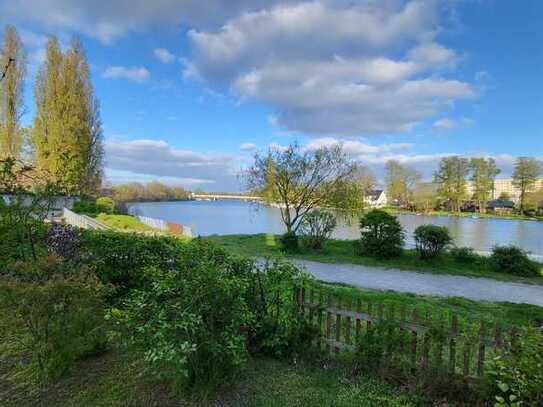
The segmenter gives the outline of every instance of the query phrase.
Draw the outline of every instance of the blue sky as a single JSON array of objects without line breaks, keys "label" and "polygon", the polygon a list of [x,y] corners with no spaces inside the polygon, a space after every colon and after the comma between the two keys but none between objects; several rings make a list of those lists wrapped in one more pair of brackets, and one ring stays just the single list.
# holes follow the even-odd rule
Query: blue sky
[{"label": "blue sky", "polygon": [[543,157],[543,82],[540,70],[543,65],[543,2],[536,0],[509,1],[489,0],[359,0],[283,0],[164,0],[148,1],[0,0],[0,24],[12,23],[19,29],[29,57],[25,123],[30,124],[33,116],[32,79],[42,60],[47,35],[56,34],[67,45],[72,35],[79,36],[88,55],[97,96],[100,100],[106,147],[106,175],[111,182],[158,179],[168,183],[210,190],[236,190],[241,188],[237,173],[250,162],[253,152],[298,141],[307,149],[342,142],[352,158],[374,169],[379,176],[387,159],[396,159],[417,168],[429,178],[441,156],[454,154],[494,156],[503,170],[502,176],[509,176],[516,155]]}]

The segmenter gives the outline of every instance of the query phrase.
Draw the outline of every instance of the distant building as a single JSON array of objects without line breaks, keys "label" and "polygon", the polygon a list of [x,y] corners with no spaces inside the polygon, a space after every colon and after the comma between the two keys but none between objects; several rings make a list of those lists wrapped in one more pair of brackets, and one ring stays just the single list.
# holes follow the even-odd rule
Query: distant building
[{"label": "distant building", "polygon": [[[494,188],[490,197],[493,201],[499,199],[502,194],[506,194],[510,200],[511,200],[515,203],[517,203],[520,197],[520,191],[513,186],[513,179],[509,178],[510,179],[496,179],[494,182]],[[470,199],[474,192],[474,186],[472,181],[468,181],[466,185],[466,191]],[[529,192],[533,192],[543,188],[543,178],[539,178],[536,182],[534,186]]]},{"label": "distant building", "polygon": [[387,199],[386,194],[384,190],[373,190],[365,197],[365,201],[368,206],[373,207],[383,207],[387,205]]},{"label": "distant building", "polygon": [[511,213],[513,210],[515,205],[513,201],[504,199],[494,199],[496,200],[492,200],[487,203],[487,210],[499,213]]}]

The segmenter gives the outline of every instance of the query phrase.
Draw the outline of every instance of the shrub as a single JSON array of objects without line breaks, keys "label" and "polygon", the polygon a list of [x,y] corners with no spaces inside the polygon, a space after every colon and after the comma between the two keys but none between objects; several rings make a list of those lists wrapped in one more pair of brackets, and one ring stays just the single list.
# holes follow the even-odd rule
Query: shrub
[{"label": "shrub", "polygon": [[361,217],[360,222],[361,235],[360,248],[361,254],[374,257],[387,258],[395,257],[401,255],[404,242],[404,232],[399,222],[396,217],[382,210],[374,209]]},{"label": "shrub", "polygon": [[527,252],[515,246],[495,246],[492,251],[492,255],[490,257],[490,264],[493,271],[524,276],[540,276],[540,271],[536,263],[529,259]]},{"label": "shrub", "polygon": [[447,246],[451,244],[452,240],[448,228],[435,225],[421,225],[415,229],[414,236],[416,245],[416,249],[420,257],[424,259],[427,259],[436,257],[443,253]]},{"label": "shrub", "polygon": [[456,262],[468,264],[470,263],[474,263],[480,260],[481,256],[476,253],[473,248],[469,247],[454,247],[450,249],[450,254]]},{"label": "shrub", "polygon": [[80,232],[72,227],[71,225],[57,224],[50,225],[50,227],[45,238],[47,249],[50,254],[69,260],[75,260],[79,258],[80,254],[81,239],[80,238]]},{"label": "shrub", "polygon": [[509,346],[499,351],[489,367],[490,402],[498,407],[513,406],[538,406],[543,405],[543,332],[534,329],[520,335],[516,340],[513,346]]},{"label": "shrub", "polygon": [[56,257],[44,257],[35,262],[19,262],[12,265],[7,273],[0,280],[0,305],[11,314],[17,329],[13,330],[18,343],[23,347],[22,351],[30,356],[30,368],[40,382],[46,381],[59,376],[74,367],[77,360],[90,353],[103,349],[105,342],[103,323],[103,297],[107,289],[96,280],[93,272],[86,268],[76,268],[72,265],[67,267]]},{"label": "shrub", "polygon": [[245,277],[250,273],[251,262],[231,261],[225,256],[219,259],[215,248],[200,242],[190,242],[186,248],[191,257],[181,261],[175,271],[163,270],[156,267],[146,268],[145,273],[151,283],[143,290],[133,290],[122,309],[113,309],[109,315],[119,328],[119,335],[126,345],[144,358],[151,372],[158,377],[170,380],[177,391],[187,387],[221,384],[236,373],[246,358],[246,349],[244,329],[252,323],[252,315],[244,298],[248,287]]},{"label": "shrub", "polygon": [[296,252],[299,250],[299,246],[298,237],[295,232],[291,231],[285,233],[280,237],[281,249],[286,252],[290,252],[291,253]]},{"label": "shrub", "polygon": [[94,217],[95,216],[101,212],[101,209],[97,206],[95,201],[87,199],[82,199],[80,200],[75,202],[73,207],[73,211],[79,214],[83,214]]},{"label": "shrub", "polygon": [[88,261],[98,264],[98,276],[103,283],[116,285],[117,289],[117,295],[121,296],[133,288],[143,288],[146,278],[142,271],[146,268],[152,266],[166,270],[173,270],[182,253],[183,241],[174,237],[157,237],[109,231],[88,231],[83,232],[81,239],[81,248]]},{"label": "shrub", "polygon": [[96,206],[99,211],[103,213],[109,214],[113,214],[115,209],[115,203],[113,199],[109,197],[100,197],[96,199]]},{"label": "shrub", "polygon": [[324,244],[330,237],[337,224],[336,218],[333,213],[325,211],[315,210],[306,215],[300,225],[300,233],[302,237],[302,243],[305,247],[317,250],[323,249]]},{"label": "shrub", "polygon": [[251,331],[251,346],[253,350],[275,356],[286,356],[296,353],[300,353],[309,347],[311,341],[317,334],[315,327],[303,316],[293,295],[296,289],[311,281],[309,276],[291,263],[276,261],[267,262],[255,272],[252,271],[249,275],[248,303],[255,316]]}]

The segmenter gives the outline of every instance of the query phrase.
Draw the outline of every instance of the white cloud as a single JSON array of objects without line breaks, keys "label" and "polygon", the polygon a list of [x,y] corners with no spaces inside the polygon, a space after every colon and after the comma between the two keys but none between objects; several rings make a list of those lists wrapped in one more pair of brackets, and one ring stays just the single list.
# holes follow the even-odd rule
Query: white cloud
[{"label": "white cloud", "polygon": [[121,66],[110,66],[104,71],[102,76],[105,78],[121,78],[126,79],[137,82],[144,82],[150,78],[150,72],[146,68],[142,67],[137,67],[129,68]]},{"label": "white cloud", "polygon": [[244,143],[242,143],[239,147],[241,151],[243,151],[248,152],[253,151],[257,148],[256,144],[248,142]]},{"label": "white cloud", "polygon": [[169,177],[181,179],[199,180],[199,184],[213,184],[213,188],[220,190],[236,190],[240,187],[236,177],[239,170],[235,166],[235,159],[232,155],[217,153],[203,153],[175,148],[165,141],[139,139],[130,141],[107,141],[105,145],[106,159],[106,168],[110,171],[123,171],[142,175],[150,179]]},{"label": "white cloud", "polygon": [[477,93],[471,84],[442,76],[447,71],[454,67],[458,60],[455,52],[436,42],[436,33],[439,29],[438,1],[424,0],[406,2],[390,1],[378,2],[369,0],[357,3],[338,1],[318,1],[273,5],[259,11],[247,12],[229,20],[218,30],[190,30],[189,35],[194,51],[193,58],[186,62],[185,78],[195,77],[220,87],[229,86],[238,96],[267,103],[276,108],[276,121],[279,126],[291,131],[317,135],[329,134],[355,135],[405,132],[444,110],[449,110],[455,100],[476,98]]},{"label": "white cloud", "polygon": [[174,55],[164,48],[155,48],[153,52],[156,58],[157,58],[162,62],[168,64],[172,62],[176,59]]},{"label": "white cloud", "polygon": [[452,120],[448,118],[443,118],[438,120],[433,123],[433,127],[437,130],[451,130],[455,128],[456,127],[456,123]]}]

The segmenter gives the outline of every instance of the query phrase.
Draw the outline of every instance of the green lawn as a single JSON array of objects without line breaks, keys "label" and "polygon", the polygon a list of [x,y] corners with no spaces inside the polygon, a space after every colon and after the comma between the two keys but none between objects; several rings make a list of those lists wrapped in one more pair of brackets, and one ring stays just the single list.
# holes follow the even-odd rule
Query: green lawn
[{"label": "green lawn", "polygon": [[145,232],[156,231],[156,230],[146,225],[141,222],[135,217],[127,215],[106,214],[102,213],[97,215],[95,219],[99,222],[105,225],[121,230],[129,230],[141,232]]},{"label": "green lawn", "polygon": [[[485,262],[478,262],[471,264],[457,263],[450,255],[446,254],[436,259],[420,261],[414,250],[405,250],[401,257],[394,259],[384,260],[367,257],[356,254],[356,241],[346,240],[330,240],[322,251],[314,251],[301,249],[299,253],[287,256],[279,249],[278,236],[262,234],[255,235],[213,235],[205,238],[222,246],[232,253],[248,256],[265,256],[294,258],[329,263],[344,263],[371,266],[393,268],[438,274],[445,274],[460,275],[472,277],[486,277],[504,281],[512,281],[543,285],[543,277],[520,277],[502,273],[497,273],[490,270]],[[543,265],[539,265],[543,274]]]}]

